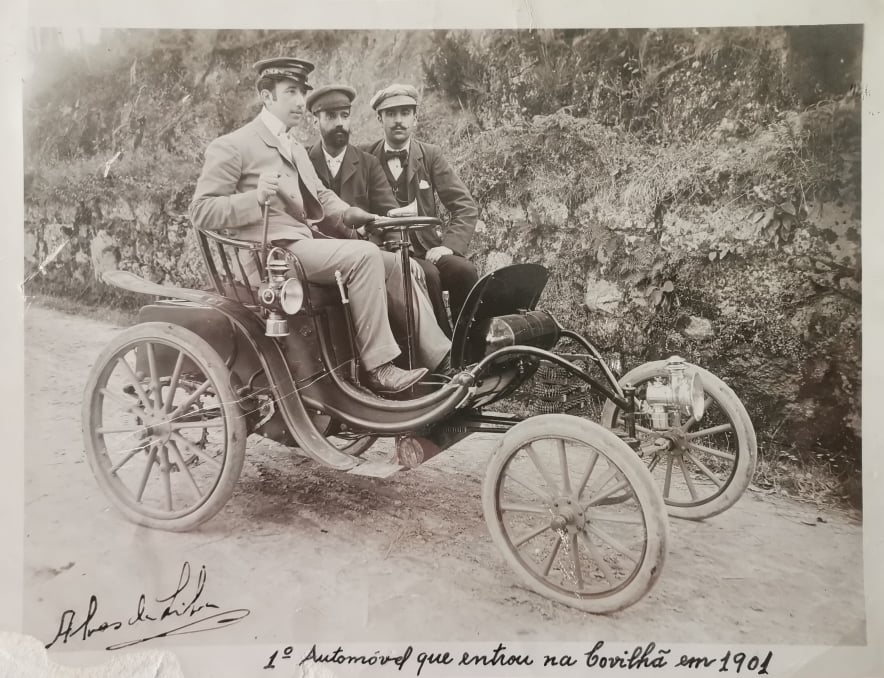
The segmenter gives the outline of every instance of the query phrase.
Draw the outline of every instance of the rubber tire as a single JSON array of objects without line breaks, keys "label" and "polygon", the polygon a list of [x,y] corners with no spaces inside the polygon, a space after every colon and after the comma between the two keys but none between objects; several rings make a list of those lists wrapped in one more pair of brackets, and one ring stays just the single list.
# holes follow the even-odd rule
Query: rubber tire
[{"label": "rubber tire", "polygon": [[[686,506],[674,506],[664,499],[670,516],[691,520],[701,520],[720,514],[735,504],[745,491],[753,478],[757,461],[757,443],[755,431],[746,409],[733,390],[719,378],[704,368],[688,363],[686,369],[697,373],[702,381],[705,393],[712,396],[730,418],[733,424],[738,443],[736,468],[724,490],[713,499],[696,505]],[[621,386],[628,384],[638,386],[658,376],[667,377],[666,360],[643,363],[628,373],[619,381]],[[607,428],[613,428],[618,409],[612,401],[607,400],[602,410],[601,423]]]},{"label": "rubber tire", "polygon": [[[181,326],[159,322],[149,322],[136,325],[124,331],[107,345],[97,359],[90,373],[84,392],[82,411],[82,427],[87,459],[99,485],[115,507],[131,522],[151,528],[179,532],[191,530],[213,517],[226,503],[232,494],[244,463],[247,434],[244,416],[230,382],[230,373],[220,355],[200,336]],[[98,388],[106,370],[113,369],[116,355],[127,348],[144,341],[156,341],[166,343],[186,352],[210,380],[222,404],[222,415],[225,419],[227,448],[221,472],[212,491],[192,512],[177,518],[163,519],[141,513],[118,497],[112,483],[104,471],[103,453],[98,448],[93,433],[93,416],[96,398],[101,397]]]},{"label": "rubber tire", "polygon": [[[508,564],[533,591],[558,602],[593,614],[607,614],[626,608],[643,598],[652,588],[663,571],[668,545],[668,519],[660,492],[647,468],[633,450],[613,433],[594,422],[575,416],[563,414],[545,414],[532,417],[516,425],[505,434],[492,455],[488,465],[484,482],[482,500],[485,519],[493,541]],[[554,437],[563,438],[590,445],[609,458],[620,470],[631,485],[640,505],[647,529],[644,559],[632,580],[623,588],[606,597],[583,598],[569,595],[543,585],[515,556],[501,527],[496,498],[501,472],[510,457],[529,442]]]}]

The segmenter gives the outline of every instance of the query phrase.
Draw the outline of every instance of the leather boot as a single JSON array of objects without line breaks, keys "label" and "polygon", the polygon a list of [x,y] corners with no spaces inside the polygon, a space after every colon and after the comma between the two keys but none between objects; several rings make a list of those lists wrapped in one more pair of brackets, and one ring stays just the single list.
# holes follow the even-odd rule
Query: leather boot
[{"label": "leather boot", "polygon": [[404,370],[389,362],[367,373],[368,386],[373,390],[380,393],[397,393],[407,389],[421,380],[429,371],[425,368],[419,368],[411,370]]}]

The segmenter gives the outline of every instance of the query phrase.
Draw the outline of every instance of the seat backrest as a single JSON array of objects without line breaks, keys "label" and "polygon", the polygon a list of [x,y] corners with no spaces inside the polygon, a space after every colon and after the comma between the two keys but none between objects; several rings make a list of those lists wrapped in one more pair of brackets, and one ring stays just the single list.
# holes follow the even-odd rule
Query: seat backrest
[{"label": "seat backrest", "polygon": [[[200,249],[214,288],[217,293],[247,305],[260,306],[258,298],[258,286],[269,279],[263,261],[261,243],[236,239],[194,226]],[[342,302],[339,289],[336,285],[315,285],[309,282],[304,288],[305,308],[312,310],[332,306],[341,306]],[[293,273],[299,280],[306,281],[307,277],[300,262],[294,254],[286,250],[286,256]]]},{"label": "seat backrest", "polygon": [[242,303],[258,305],[256,290],[261,281],[267,279],[261,255],[261,244],[256,242],[241,240],[224,236],[214,231],[205,230],[194,226],[195,231],[203,259],[216,292],[227,297],[235,299]]}]

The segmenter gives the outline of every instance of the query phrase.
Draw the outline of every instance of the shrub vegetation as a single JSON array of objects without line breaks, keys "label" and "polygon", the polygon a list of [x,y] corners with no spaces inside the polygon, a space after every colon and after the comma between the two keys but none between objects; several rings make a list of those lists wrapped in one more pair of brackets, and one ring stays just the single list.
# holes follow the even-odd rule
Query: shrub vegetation
[{"label": "shrub vegetation", "polygon": [[[860,72],[862,29],[858,26],[756,28],[432,32],[110,31],[95,50],[42,54],[27,88],[25,119],[26,254],[31,291],[132,308],[140,302],[102,285],[95,272],[112,265],[175,284],[201,285],[202,269],[185,215],[206,144],[252,117],[258,109],[251,63],[269,54],[299,54],[317,62],[316,83],[349,82],[360,92],[354,106],[354,142],[376,139],[381,131],[367,103],[374,90],[392,81],[412,81],[424,90],[419,116],[420,137],[442,145],[480,204],[482,223],[471,254],[483,271],[514,260],[538,260],[553,271],[544,305],[622,356],[625,367],[676,352],[707,367],[730,383],[748,406],[761,441],[761,485],[859,500],[861,459]],[[307,119],[300,138],[310,142],[317,134]]]}]

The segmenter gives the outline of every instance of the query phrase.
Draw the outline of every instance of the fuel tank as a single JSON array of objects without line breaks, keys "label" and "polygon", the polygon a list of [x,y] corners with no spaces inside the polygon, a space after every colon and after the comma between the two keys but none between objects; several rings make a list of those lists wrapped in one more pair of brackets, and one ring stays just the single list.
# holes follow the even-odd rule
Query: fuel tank
[{"label": "fuel tank", "polygon": [[[451,362],[453,367],[458,368],[477,362],[486,355],[486,340],[492,319],[526,315],[533,312],[546,284],[549,274],[545,268],[536,264],[515,264],[484,275],[471,290],[456,322],[452,339]],[[503,321],[503,325],[511,325],[510,329],[499,328],[504,337],[512,331],[514,337],[517,331],[523,339],[530,338],[535,331],[543,335],[550,330],[548,322],[552,317],[533,316],[522,320]]]},{"label": "fuel tank", "polygon": [[514,345],[528,345],[546,349],[552,348],[557,342],[559,338],[559,327],[550,314],[544,311],[534,310],[494,317],[480,321],[477,325],[477,330],[484,335],[485,343],[485,356],[503,347]]}]

